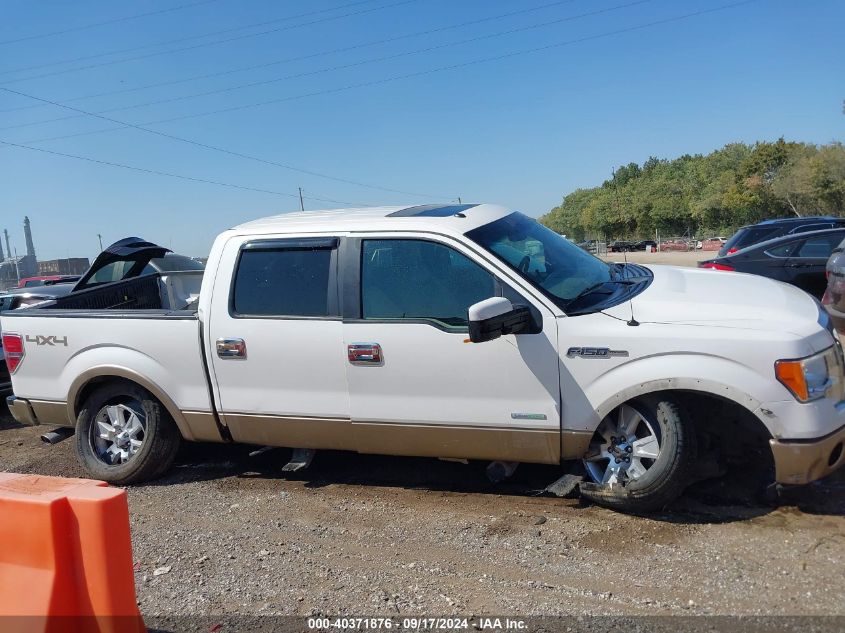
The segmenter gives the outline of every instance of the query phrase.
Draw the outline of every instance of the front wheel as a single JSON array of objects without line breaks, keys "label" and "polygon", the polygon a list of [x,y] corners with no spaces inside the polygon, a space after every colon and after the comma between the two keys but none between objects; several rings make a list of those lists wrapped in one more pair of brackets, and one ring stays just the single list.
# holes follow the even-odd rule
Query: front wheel
[{"label": "front wheel", "polygon": [[172,465],[179,447],[181,437],[177,428],[167,412],[149,392],[133,384],[120,382],[105,385],[96,389],[87,397],[79,414],[76,427],[76,450],[79,461],[94,478],[118,485],[137,483],[158,477]]},{"label": "front wheel", "polygon": [[696,450],[693,423],[677,402],[669,396],[657,395],[638,399],[621,405],[604,418],[597,429],[583,464],[592,482],[581,485],[582,496],[601,505],[632,513],[649,512],[663,507],[678,497],[689,482],[689,475],[695,460]]}]

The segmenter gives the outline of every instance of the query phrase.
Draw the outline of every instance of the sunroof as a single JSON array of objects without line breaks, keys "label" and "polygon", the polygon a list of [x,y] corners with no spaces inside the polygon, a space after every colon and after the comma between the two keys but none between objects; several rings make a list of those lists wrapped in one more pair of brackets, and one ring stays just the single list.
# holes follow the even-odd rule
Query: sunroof
[{"label": "sunroof", "polygon": [[389,214],[389,217],[446,217],[455,215],[478,205],[476,204],[461,204],[457,205],[450,205],[446,206],[438,205],[423,205],[406,208]]}]

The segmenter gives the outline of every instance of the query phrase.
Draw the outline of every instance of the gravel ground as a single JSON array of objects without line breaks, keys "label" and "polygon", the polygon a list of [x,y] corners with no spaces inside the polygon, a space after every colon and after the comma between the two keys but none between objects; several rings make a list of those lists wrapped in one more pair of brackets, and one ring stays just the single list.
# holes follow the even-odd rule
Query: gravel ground
[{"label": "gravel ground", "polygon": [[696,267],[699,261],[716,258],[719,253],[712,251],[690,251],[688,252],[668,252],[650,253],[642,252],[618,253],[608,253],[601,258],[607,261],[616,262],[621,262],[625,261],[642,264],[654,264],[678,266]]},{"label": "gravel ground", "polygon": [[[145,616],[200,614],[346,614],[369,615],[529,614],[684,615],[702,614],[845,615],[845,472],[791,494],[786,504],[776,508],[747,500],[728,479],[695,489],[662,514],[646,518],[631,517],[573,500],[539,496],[537,491],[559,476],[558,468],[525,465],[505,485],[493,486],[484,479],[483,465],[326,452],[318,454],[310,469],[290,478],[280,472],[288,453],[277,449],[250,459],[247,447],[186,445],[170,475],[152,484],[128,488],[139,606]],[[84,477],[74,457],[72,439],[49,448],[37,439],[42,430],[17,426],[4,410],[0,420],[0,470]]]}]

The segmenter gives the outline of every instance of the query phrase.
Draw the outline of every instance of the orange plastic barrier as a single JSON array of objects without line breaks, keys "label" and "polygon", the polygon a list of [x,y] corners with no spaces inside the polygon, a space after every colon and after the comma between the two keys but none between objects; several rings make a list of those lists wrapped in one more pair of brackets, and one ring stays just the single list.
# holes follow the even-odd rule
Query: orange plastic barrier
[{"label": "orange plastic barrier", "polygon": [[0,630],[51,633],[140,633],[146,631],[136,601],[126,494],[124,490],[108,487],[106,483],[92,480],[0,473]]}]

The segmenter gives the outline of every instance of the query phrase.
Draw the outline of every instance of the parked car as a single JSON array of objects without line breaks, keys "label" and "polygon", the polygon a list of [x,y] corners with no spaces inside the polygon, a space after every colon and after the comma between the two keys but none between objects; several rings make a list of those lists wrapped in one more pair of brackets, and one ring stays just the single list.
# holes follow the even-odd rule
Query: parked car
[{"label": "parked car", "polygon": [[[46,286],[16,288],[0,293],[0,312],[25,308],[69,294],[73,287],[72,283],[65,283]],[[8,391],[11,387],[11,381],[5,358],[4,356],[0,361],[0,391]],[[0,340],[0,350],[2,350],[2,340]],[[0,315],[0,321],[2,321],[2,315]]]},{"label": "parked car", "polygon": [[611,252],[629,252],[634,250],[634,243],[629,241],[617,240],[609,243],[608,250]]},{"label": "parked car", "polygon": [[723,245],[727,242],[727,238],[723,237],[711,237],[697,242],[696,247],[697,250],[710,251],[719,251]]},{"label": "parked car", "polygon": [[834,327],[841,337],[845,337],[845,240],[834,248],[826,264],[826,288],[821,301],[832,321]]},{"label": "parked car", "polygon": [[100,285],[152,274],[185,271],[204,271],[204,265],[194,259],[173,253],[168,249],[137,237],[129,237],[118,241],[106,248],[95,260],[87,272],[79,279],[74,287],[74,291],[80,291]]},{"label": "parked car", "polygon": [[598,240],[593,239],[587,240],[581,242],[576,245],[587,252],[595,253],[597,249],[598,245]]},{"label": "parked car", "polygon": [[44,275],[42,276],[38,276],[28,277],[21,279],[18,285],[19,288],[31,287],[47,285],[58,283],[66,283],[75,282],[80,279],[80,275]]},{"label": "parked car", "polygon": [[644,251],[648,248],[652,248],[656,250],[657,246],[657,242],[653,240],[642,240],[637,242],[633,246],[633,250],[638,251]]},{"label": "parked car", "polygon": [[756,224],[743,227],[736,231],[719,250],[719,257],[731,254],[755,244],[782,236],[845,226],[845,218],[839,218],[828,216],[814,216],[810,217],[804,217],[782,218],[762,221]]},{"label": "parked car", "polygon": [[680,251],[690,251],[690,242],[683,239],[671,239],[667,240],[661,241],[659,245],[659,250],[663,252]]},{"label": "parked car", "polygon": [[832,252],[845,238],[845,227],[832,229],[788,235],[757,244],[730,255],[700,262],[698,267],[726,271],[752,273],[794,285],[820,299],[826,288],[825,267]]},{"label": "parked car", "polygon": [[581,496],[617,509],[640,512],[664,507],[701,473],[696,445],[746,466],[747,455],[770,450],[778,483],[797,484],[818,480],[843,465],[842,444],[845,440],[845,363],[816,301],[796,288],[752,275],[719,275],[695,269],[602,262],[526,216],[497,205],[462,205],[376,208],[288,214],[248,223],[221,233],[212,247],[198,305],[189,310],[151,309],[151,295],[132,303],[134,287],[156,281],[160,272],[83,291],[98,306],[97,293],[121,289],[127,306],[144,305],[145,309],[61,309],[59,302],[3,314],[3,338],[15,394],[6,401],[18,422],[74,428],[77,455],[91,477],[122,485],[158,477],[171,466],[181,441],[235,442],[295,448],[286,470],[306,468],[317,449],[490,461],[494,471],[510,470],[503,463],[582,461],[589,480],[580,485]]}]

